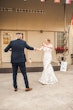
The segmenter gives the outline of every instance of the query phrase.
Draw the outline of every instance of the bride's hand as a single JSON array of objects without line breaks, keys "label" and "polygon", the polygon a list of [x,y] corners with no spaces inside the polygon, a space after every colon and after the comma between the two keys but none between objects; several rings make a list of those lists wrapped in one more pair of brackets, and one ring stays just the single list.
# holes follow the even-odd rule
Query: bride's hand
[{"label": "bride's hand", "polygon": [[45,43],[43,41],[42,46],[45,46]]},{"label": "bride's hand", "polygon": [[40,50],[38,48],[34,48],[35,52],[36,51]]},{"label": "bride's hand", "polygon": [[38,48],[34,48],[35,52],[37,49]]}]

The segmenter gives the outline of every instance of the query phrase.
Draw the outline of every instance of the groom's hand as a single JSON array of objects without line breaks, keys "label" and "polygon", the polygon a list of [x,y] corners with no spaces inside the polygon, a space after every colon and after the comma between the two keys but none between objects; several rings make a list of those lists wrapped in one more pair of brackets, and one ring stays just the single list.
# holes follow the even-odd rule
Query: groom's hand
[{"label": "groom's hand", "polygon": [[34,48],[35,51],[38,51],[38,48]]},{"label": "groom's hand", "polygon": [[35,51],[38,49],[34,48]]}]

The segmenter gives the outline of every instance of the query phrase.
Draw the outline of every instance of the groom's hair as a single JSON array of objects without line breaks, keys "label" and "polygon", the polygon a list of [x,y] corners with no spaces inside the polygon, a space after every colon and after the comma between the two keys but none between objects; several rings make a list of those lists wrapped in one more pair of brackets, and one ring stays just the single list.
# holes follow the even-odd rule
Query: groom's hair
[{"label": "groom's hair", "polygon": [[22,35],[23,37],[23,33],[18,33],[20,32],[16,33],[16,35]]},{"label": "groom's hair", "polygon": [[23,33],[18,33],[20,32],[16,33],[17,36],[18,34],[18,37],[23,39]]}]

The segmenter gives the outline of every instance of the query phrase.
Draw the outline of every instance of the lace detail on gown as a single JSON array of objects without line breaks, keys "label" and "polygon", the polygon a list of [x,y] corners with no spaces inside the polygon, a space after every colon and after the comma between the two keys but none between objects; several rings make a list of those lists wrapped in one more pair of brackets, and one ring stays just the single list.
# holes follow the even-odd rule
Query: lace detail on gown
[{"label": "lace detail on gown", "polygon": [[52,50],[50,48],[46,47],[43,48],[44,52],[43,65],[44,70],[43,68],[43,70],[41,78],[39,80],[40,83],[45,84],[53,84],[57,82],[58,82],[58,81],[54,73],[54,72],[53,68],[51,64],[52,58]]}]

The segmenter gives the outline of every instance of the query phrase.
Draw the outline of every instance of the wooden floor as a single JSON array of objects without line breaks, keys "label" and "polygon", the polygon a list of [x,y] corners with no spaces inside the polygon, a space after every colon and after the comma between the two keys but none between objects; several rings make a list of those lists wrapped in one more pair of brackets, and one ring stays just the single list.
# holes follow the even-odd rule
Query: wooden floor
[{"label": "wooden floor", "polygon": [[[27,72],[41,72],[43,69],[43,63],[41,62],[35,62],[31,63],[26,63],[26,68]],[[0,64],[0,73],[12,73],[12,70],[11,63],[4,63]],[[54,62],[52,62],[52,65],[55,71],[56,71],[60,70],[60,66],[58,66],[58,64]],[[20,72],[20,69],[17,71]]]}]

